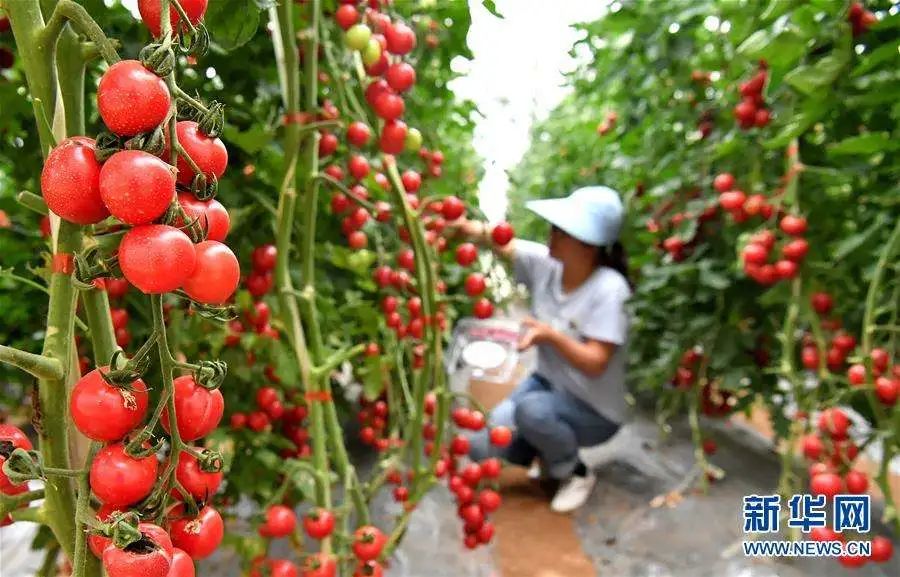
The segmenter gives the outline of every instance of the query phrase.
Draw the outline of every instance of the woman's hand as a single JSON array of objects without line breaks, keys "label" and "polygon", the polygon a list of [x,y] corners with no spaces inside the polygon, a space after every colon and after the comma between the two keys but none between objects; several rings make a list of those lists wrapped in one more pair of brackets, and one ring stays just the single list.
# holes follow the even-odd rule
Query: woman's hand
[{"label": "woman's hand", "polygon": [[552,326],[527,316],[522,322],[524,329],[519,339],[517,346],[519,351],[523,351],[537,344],[549,341],[555,331]]}]

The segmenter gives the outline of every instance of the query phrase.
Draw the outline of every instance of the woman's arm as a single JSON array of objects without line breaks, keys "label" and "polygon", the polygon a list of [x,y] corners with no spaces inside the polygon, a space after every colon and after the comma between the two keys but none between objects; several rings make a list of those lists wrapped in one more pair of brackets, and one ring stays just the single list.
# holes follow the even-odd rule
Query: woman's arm
[{"label": "woman's arm", "polygon": [[518,345],[519,350],[524,350],[536,344],[548,344],[552,346],[573,366],[587,375],[593,377],[600,376],[606,369],[608,363],[615,351],[617,345],[607,342],[590,339],[582,341],[555,329],[551,326],[531,318],[527,318],[522,322],[526,328],[525,332],[520,339]]}]

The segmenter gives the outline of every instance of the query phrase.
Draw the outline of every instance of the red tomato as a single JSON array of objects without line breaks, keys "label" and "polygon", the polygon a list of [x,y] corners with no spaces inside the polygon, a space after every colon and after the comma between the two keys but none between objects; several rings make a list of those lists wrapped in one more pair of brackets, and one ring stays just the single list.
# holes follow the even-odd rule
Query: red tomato
[{"label": "red tomato", "polygon": [[798,266],[796,262],[789,260],[780,260],[776,262],[774,266],[776,274],[779,279],[790,279],[795,277],[798,272]]},{"label": "red tomato", "polygon": [[841,541],[841,535],[837,533],[832,529],[828,527],[814,527],[810,532],[810,538],[814,541],[822,542],[835,541]]},{"label": "red tomato", "polygon": [[737,190],[722,193],[719,197],[718,202],[723,209],[727,211],[739,211],[743,206],[746,200],[746,195],[743,191]]},{"label": "red tomato", "polygon": [[358,528],[353,535],[353,543],[352,547],[354,555],[361,561],[365,561],[376,560],[380,555],[388,539],[381,530],[371,525],[367,525]]},{"label": "red tomato", "polygon": [[107,546],[102,555],[103,566],[108,577],[167,577],[171,567],[172,555],[159,546],[147,539],[147,547],[120,549],[112,545]]},{"label": "red tomato", "polygon": [[[224,143],[218,138],[213,138],[201,132],[198,123],[191,121],[179,121],[176,126],[176,132],[179,143],[184,149],[187,154],[197,165],[210,182],[214,176],[217,180],[223,175],[228,163],[228,154]],[[180,155],[177,161],[178,176],[177,180],[180,184],[188,186],[192,183],[195,173],[188,162]]]},{"label": "red tomato", "polygon": [[343,4],[335,11],[335,19],[340,28],[344,30],[348,29],[358,22],[359,15],[355,6],[348,4]]},{"label": "red tomato", "polygon": [[127,456],[123,443],[115,443],[103,447],[97,454],[91,466],[89,477],[91,489],[99,500],[106,505],[126,506],[137,502],[148,496],[152,490],[157,478],[158,462],[154,454],[138,459]]},{"label": "red tomato", "polygon": [[[206,240],[223,242],[226,238],[230,228],[230,217],[228,212],[222,204],[216,199],[201,201],[188,192],[178,192],[178,199],[182,208],[189,218],[197,220],[202,228],[207,233]],[[176,225],[182,226],[184,222],[180,222]]]},{"label": "red tomato", "polygon": [[369,163],[366,158],[360,155],[355,154],[350,157],[348,164],[348,171],[355,179],[360,180],[366,177],[370,171]]},{"label": "red tomato", "polygon": [[760,265],[766,263],[768,258],[768,251],[764,246],[754,243],[750,243],[745,246],[742,252],[743,260],[748,263]]},{"label": "red tomato", "polygon": [[277,259],[277,250],[275,246],[271,244],[267,244],[255,248],[251,257],[254,271],[264,272],[269,271],[275,268]]},{"label": "red tomato", "polygon": [[[178,429],[183,441],[192,441],[205,436],[219,425],[224,410],[224,402],[220,390],[209,390],[197,384],[192,375],[185,375],[174,379],[174,399]],[[168,408],[163,411],[161,419],[163,427],[166,431],[170,431]]]},{"label": "red tomato", "polygon": [[472,264],[477,258],[477,249],[474,244],[468,242],[458,245],[456,252],[456,262],[462,266],[467,266]]},{"label": "red tomato", "polygon": [[224,524],[221,516],[215,509],[206,505],[195,518],[184,516],[183,508],[180,507],[173,512],[173,519],[170,525],[170,534],[174,545],[182,550],[195,560],[206,558],[213,553],[220,543],[224,534]]},{"label": "red tomato", "polygon": [[451,442],[450,449],[452,454],[460,456],[468,454],[470,447],[470,442],[468,438],[462,435],[456,435]]},{"label": "red tomato", "polygon": [[502,426],[496,426],[491,429],[490,436],[491,443],[495,446],[500,447],[507,447],[512,441],[512,432],[508,427]]},{"label": "red tomato", "polygon": [[133,225],[147,224],[157,219],[165,213],[175,195],[175,177],[170,166],[155,156],[139,150],[124,150],[116,153],[105,162],[100,172],[99,188],[102,199],[111,214],[123,222]]},{"label": "red tomato", "polygon": [[333,513],[325,509],[319,508],[312,511],[305,516],[303,520],[304,529],[311,538],[319,540],[326,538],[333,532],[335,524],[335,518]]},{"label": "red tomato", "polygon": [[807,222],[805,218],[797,215],[785,215],[780,222],[780,227],[783,232],[792,236],[799,236],[805,233],[807,226]]},{"label": "red tomato", "polygon": [[357,147],[362,147],[367,144],[371,136],[371,130],[366,123],[358,121],[354,121],[349,124],[347,128],[347,139],[350,144]]},{"label": "red tomato", "polygon": [[136,60],[123,60],[112,65],[101,78],[97,93],[97,105],[102,120],[113,133],[123,136],[131,136],[152,130],[161,124],[169,113],[171,102],[169,91],[163,80]]},{"label": "red tomato", "polygon": [[348,243],[350,247],[355,250],[361,250],[367,247],[367,235],[363,232],[358,230],[352,232],[348,237]]},{"label": "red tomato", "polygon": [[236,289],[240,279],[240,271],[237,258],[227,246],[217,241],[208,240],[195,245],[196,255],[196,265],[191,275],[184,281],[182,288],[193,300],[207,304],[223,304],[230,298]]},{"label": "red tomato", "polygon": [[109,211],[103,203],[100,193],[100,176],[101,166],[94,157],[95,145],[94,140],[86,137],[74,137],[63,141],[49,153],[41,174],[41,190],[48,208],[63,219],[78,224],[84,225],[97,223],[109,216]]},{"label": "red tomato", "polygon": [[810,489],[813,494],[818,495],[824,495],[829,499],[842,492],[842,480],[837,474],[831,473],[822,473],[813,477],[810,481]]},{"label": "red tomato", "polygon": [[383,577],[383,568],[377,561],[371,560],[372,561],[359,562],[353,574],[353,577]]},{"label": "red tomato", "polygon": [[304,562],[302,572],[302,577],[335,577],[337,574],[337,565],[334,557],[330,555],[320,552],[309,555]]},{"label": "red tomato", "polygon": [[891,379],[883,376],[877,378],[875,384],[875,394],[882,403],[889,406],[893,406],[897,401],[900,396],[900,380],[896,379]]},{"label": "red tomato", "polygon": [[319,157],[324,157],[329,156],[336,151],[339,143],[338,138],[332,133],[325,131],[321,131],[318,146]]},{"label": "red tomato", "polygon": [[387,50],[393,54],[402,55],[409,53],[416,46],[416,36],[414,31],[407,25],[403,22],[395,22],[391,25],[386,27],[384,31],[384,35],[387,41]]},{"label": "red tomato", "polygon": [[[168,577],[195,577],[196,573],[195,567],[193,561],[187,553],[181,549],[177,548],[173,548],[171,567],[167,576]],[[275,577],[274,573],[271,577]]]},{"label": "red tomato", "polygon": [[[266,577],[297,577],[298,573],[297,567],[290,561],[283,559],[267,559],[260,557],[253,560],[250,572],[250,577],[261,577],[265,574]],[[265,565],[265,571],[259,570]]]},{"label": "red tomato", "polygon": [[[208,472],[201,469],[199,460],[187,451],[181,451],[175,473],[176,479],[195,500],[206,503],[218,490],[224,475],[222,471],[214,472]],[[195,447],[196,452],[204,449]]]},{"label": "red tomato", "polygon": [[7,441],[13,444],[14,448],[21,448],[27,450],[33,450],[33,445],[22,430],[15,426],[3,423],[0,423],[0,441]]},{"label": "red tomato", "polygon": [[486,284],[484,276],[480,273],[470,273],[465,280],[464,287],[467,294],[471,296],[479,296],[486,290]]},{"label": "red tomato", "polygon": [[493,242],[499,246],[506,246],[514,237],[514,231],[511,225],[506,222],[501,222],[494,227],[491,234]]},{"label": "red tomato", "polygon": [[126,279],[145,294],[158,294],[172,291],[181,286],[194,269],[196,262],[196,253],[189,237],[181,231],[171,226],[155,224],[135,227],[124,235],[120,244],[118,254],[120,267]]},{"label": "red tomato", "polygon": [[886,537],[880,536],[875,536],[871,542],[871,550],[869,559],[874,562],[880,563],[884,563],[890,560],[893,554],[893,545],[891,540]]},{"label": "red tomato", "polygon": [[[138,0],[138,8],[142,19],[154,37],[159,37],[161,33],[161,0]],[[180,4],[188,17],[189,22],[194,25],[198,24],[206,12],[208,0],[181,0]],[[187,27],[180,20],[180,16],[176,8],[170,7],[170,21],[173,32],[184,31]]]},{"label": "red tomato", "polygon": [[255,271],[246,278],[246,286],[251,295],[257,298],[261,297],[269,292],[272,288],[274,283],[274,279],[271,272],[263,272]]},{"label": "red tomato", "polygon": [[399,62],[389,66],[385,74],[385,78],[390,87],[398,93],[404,92],[412,87],[416,81],[416,74],[415,70],[409,63],[403,62]]},{"label": "red tomato", "polygon": [[403,249],[398,253],[397,258],[397,265],[402,268],[412,271],[415,270],[415,254],[413,250],[409,249]]},{"label": "red tomato", "polygon": [[482,319],[491,317],[493,314],[494,307],[492,302],[486,298],[478,299],[473,306],[473,314],[478,318]]},{"label": "red tomato", "polygon": [[137,427],[145,417],[148,406],[148,396],[146,384],[139,378],[126,387],[120,388],[108,384],[101,374],[109,373],[109,367],[105,366],[88,373],[79,379],[72,390],[69,404],[71,416],[77,429],[90,439],[109,442],[118,440]]},{"label": "red tomato", "polygon": [[863,494],[867,492],[869,484],[868,477],[862,472],[856,470],[852,470],[847,472],[844,478],[844,482],[848,493],[853,494]]},{"label": "red tomato", "polygon": [[270,424],[269,416],[265,413],[260,411],[254,411],[249,414],[247,418],[247,424],[252,431],[260,432],[266,429]]},{"label": "red tomato", "polygon": [[805,457],[812,460],[816,460],[820,458],[824,449],[824,446],[820,438],[813,434],[808,434],[803,437],[802,442],[802,450]]},{"label": "red tomato", "polygon": [[482,474],[485,478],[494,479],[499,477],[502,467],[500,460],[496,458],[490,458],[481,462],[480,467],[481,465]]},{"label": "red tomato", "polygon": [[296,516],[293,510],[288,507],[281,505],[273,505],[267,509],[264,523],[258,529],[260,535],[269,538],[273,538],[286,537],[294,532],[296,525]]},{"label": "red tomato", "polygon": [[[381,133],[379,145],[382,152],[390,154],[398,154],[404,151],[405,141],[408,131],[407,125],[402,120],[389,120],[384,125]],[[383,185],[382,188],[387,188]]]},{"label": "red tomato", "polygon": [[811,302],[814,309],[819,315],[825,315],[829,313],[833,306],[833,300],[829,294],[824,292],[816,292],[811,297]]},{"label": "red tomato", "polygon": [[447,196],[441,204],[441,212],[446,220],[451,221],[458,219],[465,213],[466,207],[462,200],[455,196]]},{"label": "red tomato", "polygon": [[405,110],[405,103],[402,97],[390,90],[380,93],[373,105],[373,110],[377,116],[387,121],[395,120],[402,116]]},{"label": "red tomato", "polygon": [[787,259],[796,262],[802,261],[805,257],[809,249],[809,244],[804,238],[795,238],[782,247],[782,255]]},{"label": "red tomato", "polygon": [[[112,539],[99,534],[91,533],[88,537],[88,544],[91,550],[96,557],[101,558],[106,547],[111,544]],[[121,511],[122,507],[117,505],[107,505],[103,504],[98,510],[96,514],[96,519],[105,522],[109,520],[113,513]],[[171,547],[171,540],[169,544]]]},{"label": "red tomato", "polygon": [[415,193],[420,189],[422,181],[421,175],[417,172],[413,170],[405,170],[401,176],[401,180],[405,191],[410,194]]},{"label": "red tomato", "polygon": [[714,178],[713,185],[716,191],[722,193],[727,192],[733,189],[735,184],[735,179],[733,175],[729,173],[720,173]]}]

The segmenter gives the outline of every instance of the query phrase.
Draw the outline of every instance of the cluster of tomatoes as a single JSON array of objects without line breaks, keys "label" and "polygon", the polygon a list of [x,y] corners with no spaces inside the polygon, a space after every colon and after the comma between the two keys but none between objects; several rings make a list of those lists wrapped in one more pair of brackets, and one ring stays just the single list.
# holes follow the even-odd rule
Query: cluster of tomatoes
[{"label": "cluster of tomatoes", "polygon": [[[711,380],[703,385],[700,394],[700,410],[707,417],[720,418],[729,415],[737,404],[737,397],[730,391],[720,388],[715,381]],[[671,382],[678,391],[688,391],[697,385],[698,374],[705,357],[698,347],[687,349],[682,355]],[[709,440],[704,442],[704,450],[709,454],[715,451],[715,443]]]},{"label": "cluster of tomatoes", "polygon": [[[803,455],[813,463],[809,466],[810,490],[814,495],[823,495],[828,499],[832,499],[839,494],[867,494],[870,484],[868,475],[853,465],[860,451],[850,437],[852,424],[846,413],[839,408],[827,408],[820,413],[816,422],[816,432],[805,435],[800,441]],[[893,556],[893,546],[891,540],[882,536],[876,536],[871,541],[871,553],[869,557],[844,555],[838,559],[842,565],[852,568],[861,567],[869,561],[886,562]],[[810,536],[815,541],[842,541],[847,537],[826,527],[814,528]]]},{"label": "cluster of tomatoes", "polygon": [[[33,445],[22,430],[12,425],[0,423],[0,491],[3,495],[12,496],[18,495],[28,492],[28,487],[27,483],[13,483],[4,472],[2,468],[10,453],[17,448],[29,451],[33,449]],[[0,519],[0,527],[9,525],[14,521],[8,512],[4,518]],[[22,507],[28,506],[23,504]]]},{"label": "cluster of tomatoes", "polygon": [[248,428],[256,433],[271,430],[273,423],[279,423],[281,427],[281,435],[293,444],[293,448],[283,448],[281,454],[285,458],[296,458],[305,457],[310,454],[309,435],[306,425],[306,421],[308,414],[308,408],[305,404],[298,402],[285,404],[280,393],[275,387],[265,386],[257,390],[256,397],[257,410],[249,413],[235,412],[230,417],[230,425],[233,430]]},{"label": "cluster of tomatoes", "polygon": [[757,71],[751,79],[740,84],[739,90],[742,100],[735,106],[733,113],[739,127],[743,130],[748,130],[754,127],[762,128],[769,124],[771,117],[770,111],[766,108],[763,94],[768,76],[768,67],[766,61],[760,61]]},{"label": "cluster of tomatoes", "polygon": [[852,2],[847,15],[847,21],[851,24],[853,37],[856,37],[865,34],[871,26],[877,23],[878,19],[874,13],[866,9],[862,3],[858,2]]}]

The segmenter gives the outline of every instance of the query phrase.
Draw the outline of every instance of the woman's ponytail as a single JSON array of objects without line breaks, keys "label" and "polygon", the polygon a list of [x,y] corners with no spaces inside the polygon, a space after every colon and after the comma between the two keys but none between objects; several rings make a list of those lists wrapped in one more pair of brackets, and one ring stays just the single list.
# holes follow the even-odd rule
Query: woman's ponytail
[{"label": "woman's ponytail", "polygon": [[623,245],[617,240],[610,248],[600,246],[598,256],[598,265],[602,266],[606,266],[617,271],[633,286],[629,276],[627,256]]}]

